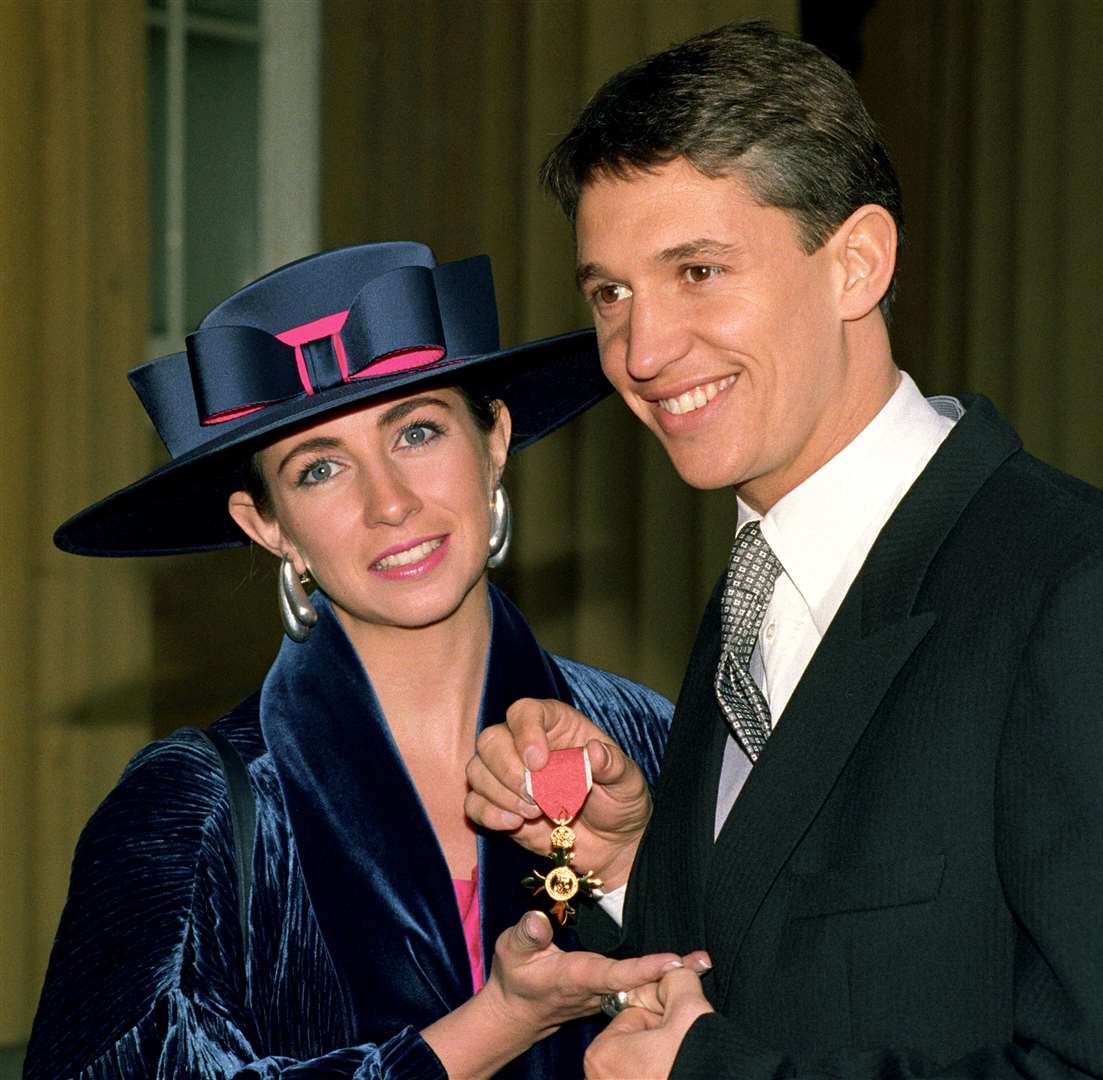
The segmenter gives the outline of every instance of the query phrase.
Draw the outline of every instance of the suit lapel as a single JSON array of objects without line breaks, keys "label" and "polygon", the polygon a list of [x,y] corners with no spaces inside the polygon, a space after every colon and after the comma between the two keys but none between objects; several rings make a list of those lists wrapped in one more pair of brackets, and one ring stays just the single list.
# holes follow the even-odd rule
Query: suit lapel
[{"label": "suit lapel", "polygon": [[[728,994],[740,946],[765,897],[822,806],[894,679],[939,617],[935,610],[916,610],[916,599],[930,564],[960,516],[998,465],[1019,448],[1018,440],[987,401],[976,399],[888,521],[802,678],[765,749],[752,771],[715,845],[703,852],[702,838],[711,838],[721,750],[726,731],[714,700],[711,676],[719,651],[718,615],[711,604],[701,636],[717,643],[702,659],[711,662],[707,676],[688,677],[678,713],[695,716],[698,729],[675,746],[673,731],[667,764],[687,801],[687,814],[671,816],[693,829],[694,840],[681,862],[698,897],[709,897],[701,940],[707,942],[715,967],[714,999],[722,1005]],[[707,775],[701,776],[701,752],[709,746]],[[699,791],[688,797],[690,774],[696,774]],[[654,830],[668,845],[672,838]]]},{"label": "suit lapel", "polygon": [[720,654],[719,607],[722,577],[708,604],[691,656],[672,722],[666,750],[653,795],[654,812],[630,875],[626,911],[624,953],[671,950],[685,952],[702,947],[705,932],[700,901],[712,847],[712,826],[721,755],[715,712],[708,708],[712,678]]},{"label": "suit lapel", "polygon": [[858,581],[844,603],[745,784],[717,840],[705,894],[725,900],[709,906],[705,933],[716,969],[716,991],[721,1001],[726,998],[734,962],[745,934],[762,901],[822,805],[896,674],[935,622],[933,611],[891,623],[864,637],[860,632],[861,587]]}]

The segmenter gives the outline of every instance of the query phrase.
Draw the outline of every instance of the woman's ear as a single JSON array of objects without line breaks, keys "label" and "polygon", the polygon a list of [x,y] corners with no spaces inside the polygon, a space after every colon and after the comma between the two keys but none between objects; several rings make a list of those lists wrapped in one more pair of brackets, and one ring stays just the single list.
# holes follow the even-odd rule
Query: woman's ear
[{"label": "woman's ear", "polygon": [[231,517],[243,532],[252,540],[280,559],[285,553],[291,554],[297,570],[302,573],[306,567],[297,565],[302,562],[293,546],[286,539],[276,517],[263,515],[258,509],[252,496],[244,490],[237,490],[230,495],[228,501],[228,511]]},{"label": "woman's ear", "polygon": [[495,487],[504,469],[507,458],[512,430],[512,420],[509,410],[503,400],[495,401],[496,415],[495,425],[487,437],[489,453],[493,469],[493,477],[496,478]]},{"label": "woman's ear", "polygon": [[895,221],[885,208],[875,204],[859,207],[840,227],[833,239],[838,245],[837,257],[842,271],[842,287],[839,293],[840,316],[847,321],[860,319],[876,308],[888,289],[894,273],[897,245],[897,231]]}]

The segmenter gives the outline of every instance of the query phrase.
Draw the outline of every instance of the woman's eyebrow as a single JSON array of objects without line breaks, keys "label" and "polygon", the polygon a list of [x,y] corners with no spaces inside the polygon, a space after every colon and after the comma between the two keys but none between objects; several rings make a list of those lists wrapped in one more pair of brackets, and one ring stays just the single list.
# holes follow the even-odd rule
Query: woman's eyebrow
[{"label": "woman's eyebrow", "polygon": [[319,436],[302,441],[294,446],[281,461],[277,469],[277,474],[281,473],[291,459],[300,454],[323,449],[331,449],[341,446],[341,440],[331,437],[323,437]]},{"label": "woman's eyebrow", "polygon": [[[422,395],[398,403],[379,416],[377,423],[380,429],[400,420],[414,410],[427,405],[435,405],[450,411],[452,407],[446,400],[429,395]],[[296,443],[281,461],[277,469],[277,474],[281,472],[290,460],[300,454],[326,449],[339,448],[343,444],[339,438],[319,436]]]},{"label": "woman's eyebrow", "polygon": [[404,400],[395,405],[380,415],[377,422],[381,429],[401,419],[416,409],[428,405],[436,405],[451,411],[451,407],[447,401],[433,396],[424,395]]}]

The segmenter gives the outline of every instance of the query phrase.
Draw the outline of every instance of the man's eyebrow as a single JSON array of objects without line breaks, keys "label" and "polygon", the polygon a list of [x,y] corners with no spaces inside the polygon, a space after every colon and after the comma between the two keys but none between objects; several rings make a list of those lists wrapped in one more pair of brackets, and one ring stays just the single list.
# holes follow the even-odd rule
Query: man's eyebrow
[{"label": "man's eyebrow", "polygon": [[295,457],[303,453],[308,453],[324,449],[331,449],[341,446],[341,441],[335,438],[318,436],[304,440],[294,446],[282,459],[277,469],[277,474],[281,473],[286,465]]},{"label": "man's eyebrow", "polygon": [[655,257],[655,261],[663,263],[674,262],[692,258],[724,256],[729,255],[735,248],[734,244],[726,243],[710,238],[703,237],[686,241],[660,251]]},{"label": "man's eyebrow", "polygon": [[[726,257],[736,250],[736,245],[705,237],[701,237],[686,241],[662,250],[652,256],[652,261],[659,263],[667,263],[696,258]],[[580,292],[584,292],[587,284],[595,279],[611,277],[602,265],[596,262],[589,262],[578,265],[575,275],[576,286]]]},{"label": "man's eyebrow", "polygon": [[381,429],[400,420],[416,409],[429,405],[435,405],[451,411],[451,405],[443,399],[429,395],[422,395],[401,401],[380,415],[377,421],[377,426]]},{"label": "man's eyebrow", "polygon": [[608,277],[599,263],[589,262],[584,264],[580,264],[576,269],[575,278],[576,287],[579,292],[584,292],[586,286],[589,282],[601,277]]}]

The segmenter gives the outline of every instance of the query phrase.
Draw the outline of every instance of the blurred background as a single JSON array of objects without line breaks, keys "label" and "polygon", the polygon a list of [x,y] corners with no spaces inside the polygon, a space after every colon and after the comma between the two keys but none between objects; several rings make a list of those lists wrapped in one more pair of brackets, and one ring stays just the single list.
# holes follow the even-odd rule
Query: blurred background
[{"label": "blurred background", "polygon": [[[0,372],[2,597],[0,638],[0,1048],[15,1076],[67,885],[69,862],[79,829],[139,745],[182,724],[206,724],[257,686],[280,641],[273,566],[252,550],[149,561],[86,560],[54,551],[49,536],[61,519],[161,461],[161,450],[123,376],[137,362],[183,348],[183,337],[214,302],[271,267],[322,248],[371,240],[424,239],[442,261],[485,251],[493,260],[505,344],[586,324],[587,314],[574,293],[570,229],[536,185],[536,167],[592,91],[613,72],[651,51],[726,21],[760,17],[815,41],[851,70],[886,136],[902,180],[908,225],[893,332],[897,358],[927,392],[981,391],[994,399],[1037,455],[1103,486],[1103,372],[1100,77],[1103,7],[1097,0],[859,0],[818,3],[793,0],[0,0]],[[614,399],[512,462],[505,477],[517,512],[514,554],[497,579],[522,605],[546,647],[633,676],[675,695],[702,604],[726,557],[735,511],[731,493],[694,494],[677,479],[657,445]]]}]

